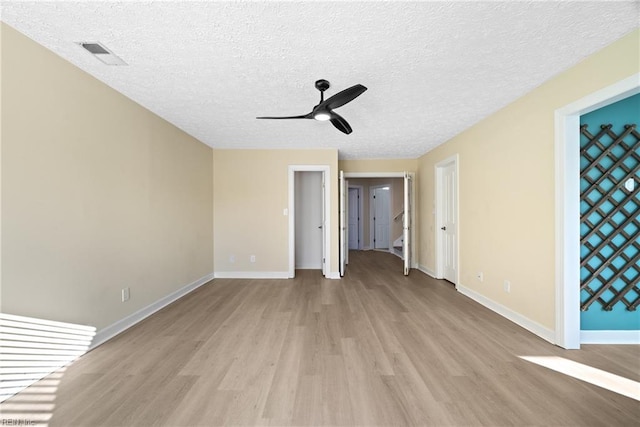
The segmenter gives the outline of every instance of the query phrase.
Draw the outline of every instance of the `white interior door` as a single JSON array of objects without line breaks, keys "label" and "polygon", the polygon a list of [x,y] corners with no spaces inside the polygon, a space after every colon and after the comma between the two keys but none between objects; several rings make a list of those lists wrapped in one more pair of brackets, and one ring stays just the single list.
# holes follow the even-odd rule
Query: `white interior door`
[{"label": "white interior door", "polygon": [[327,236],[330,231],[327,226],[326,205],[327,207],[326,198],[326,176],[325,172],[321,172],[321,185],[322,207],[322,218],[321,222],[322,250],[322,270],[323,276],[327,276],[329,272],[328,264],[327,263],[328,259],[327,252]]},{"label": "white interior door", "polygon": [[442,168],[441,181],[442,190],[440,231],[442,234],[442,242],[443,278],[455,284],[457,281],[457,213],[456,205],[457,201],[456,164],[452,162],[446,165]]},{"label": "white interior door", "polygon": [[359,232],[359,223],[360,219],[359,204],[360,192],[359,188],[349,188],[348,191],[348,249],[352,249],[356,250],[359,249],[359,243],[360,239]]},{"label": "white interior door", "polygon": [[295,269],[323,269],[324,244],[323,231],[324,213],[323,172],[296,172],[295,177],[295,208],[296,212],[295,221]]},{"label": "white interior door", "polygon": [[339,265],[340,275],[344,276],[346,265],[347,239],[346,230],[347,217],[346,219],[347,200],[346,183],[343,171],[339,171],[339,259]]},{"label": "white interior door", "polygon": [[345,192],[345,242],[344,246],[345,256],[345,265],[348,265],[349,261],[349,249],[348,245],[349,231],[349,207],[350,209],[348,198],[349,181],[346,179],[344,180]]},{"label": "white interior door", "polygon": [[389,249],[390,217],[390,186],[385,186],[383,187],[373,187],[373,209],[374,249]]},{"label": "white interior door", "polygon": [[412,180],[410,174],[405,171],[404,178],[404,207],[403,230],[403,251],[404,271],[404,275],[408,275],[411,267],[411,248],[412,242],[411,238],[412,224],[411,199],[413,190],[412,187]]}]

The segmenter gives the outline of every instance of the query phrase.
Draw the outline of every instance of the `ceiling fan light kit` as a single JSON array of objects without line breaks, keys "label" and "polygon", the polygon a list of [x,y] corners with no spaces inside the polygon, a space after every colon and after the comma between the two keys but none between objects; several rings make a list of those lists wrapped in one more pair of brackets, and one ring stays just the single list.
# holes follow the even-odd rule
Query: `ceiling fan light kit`
[{"label": "ceiling fan light kit", "polygon": [[314,119],[320,121],[325,121],[330,120],[331,116],[331,115],[326,112],[318,112],[314,114]]},{"label": "ceiling fan light kit", "polygon": [[330,121],[337,129],[346,134],[350,134],[353,130],[345,119],[332,110],[338,108],[350,102],[368,89],[364,85],[357,84],[334,95],[324,101],[324,92],[331,86],[327,80],[321,79],[315,82],[315,86],[320,92],[321,99],[319,104],[314,107],[311,112],[305,115],[278,117],[257,117],[257,119],[312,119],[320,121]]}]

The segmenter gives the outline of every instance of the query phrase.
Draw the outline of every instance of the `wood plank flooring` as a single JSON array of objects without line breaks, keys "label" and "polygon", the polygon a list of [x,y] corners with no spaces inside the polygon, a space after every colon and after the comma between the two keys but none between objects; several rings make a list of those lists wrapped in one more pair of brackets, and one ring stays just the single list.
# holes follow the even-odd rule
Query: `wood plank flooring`
[{"label": "wood plank flooring", "polygon": [[610,426],[639,425],[640,402],[523,360],[518,356],[557,356],[592,366],[639,382],[640,378],[639,346],[583,346],[583,350],[566,351],[549,344],[455,291],[451,284],[429,278],[417,270],[404,278],[399,258],[381,252],[352,252],[347,274],[342,280],[324,280],[318,271],[298,271],[295,280],[214,280],[91,352],[52,378],[59,378],[54,387],[33,387],[1,405],[1,418],[48,419],[49,426],[316,426],[320,425],[355,426],[595,425]]}]

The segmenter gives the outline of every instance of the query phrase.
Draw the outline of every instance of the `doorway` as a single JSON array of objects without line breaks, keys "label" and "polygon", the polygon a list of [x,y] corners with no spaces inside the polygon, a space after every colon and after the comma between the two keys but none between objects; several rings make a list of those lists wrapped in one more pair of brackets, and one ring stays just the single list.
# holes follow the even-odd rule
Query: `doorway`
[{"label": "doorway", "polygon": [[409,274],[411,269],[417,266],[415,254],[415,229],[412,225],[415,214],[414,190],[415,172],[347,172],[339,171],[340,210],[340,249],[339,264],[341,275],[344,273],[348,259],[348,237],[352,233],[349,229],[351,225],[348,220],[348,212],[351,208],[348,203],[348,188],[358,186],[362,188],[360,194],[360,250],[372,250],[381,245],[379,241],[374,242],[375,229],[372,225],[374,208],[371,197],[373,187],[389,187],[389,208],[383,215],[387,217],[389,223],[386,246],[377,248],[394,254],[389,247],[399,242],[397,246],[402,247],[401,254],[394,253],[403,260],[403,271],[405,275]]},{"label": "doorway", "polygon": [[[633,95],[640,93],[640,72],[584,97],[555,111],[555,176],[556,254],[556,307],[555,344],[566,349],[579,349],[582,340],[580,328],[580,228],[577,220],[580,216],[580,184],[579,180],[580,172],[579,150],[580,144],[580,116]],[[625,341],[637,343],[637,338],[632,341]],[[609,343],[621,342],[610,340]]]},{"label": "doorway", "polygon": [[436,222],[436,254],[436,278],[444,279],[456,285],[459,283],[458,275],[459,253],[458,236],[459,232],[458,225],[458,156],[456,155],[439,162],[435,166]]},{"label": "doorway", "polygon": [[[330,217],[331,211],[330,186],[326,184],[331,168],[327,165],[289,165],[288,170],[288,179],[289,187],[288,208],[283,210],[283,215],[288,216],[289,240],[288,278],[295,278],[295,268],[320,268],[325,277],[333,276],[330,272],[331,248],[331,224]],[[317,234],[320,234],[320,244],[317,244]],[[318,246],[322,248],[318,257]],[[308,191],[316,196],[307,195]],[[320,267],[316,260],[320,258]],[[317,196],[319,186],[320,197]],[[306,210],[312,210],[311,214]],[[303,220],[297,222],[297,218]]]},{"label": "doorway", "polygon": [[295,269],[322,269],[323,257],[323,215],[322,172],[312,171],[300,171],[295,173]]}]

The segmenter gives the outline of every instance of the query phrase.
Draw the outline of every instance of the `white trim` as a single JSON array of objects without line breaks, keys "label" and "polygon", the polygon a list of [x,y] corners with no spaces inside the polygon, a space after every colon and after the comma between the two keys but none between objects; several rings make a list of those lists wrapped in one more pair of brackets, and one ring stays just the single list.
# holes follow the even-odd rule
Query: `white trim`
[{"label": "white trim", "polygon": [[201,286],[209,282],[214,278],[214,274],[211,273],[179,289],[130,315],[98,331],[95,336],[89,349],[90,351],[100,345],[158,311],[186,295]]},{"label": "white trim", "polygon": [[556,298],[555,313],[556,321],[555,344],[566,349],[579,349],[581,338],[580,334],[579,253],[580,248],[579,221],[579,158],[580,134],[579,130],[580,116],[640,92],[640,72],[612,85],[590,94],[555,111],[555,254],[555,280]]},{"label": "white trim", "polygon": [[412,268],[416,268],[417,262],[414,252],[416,237],[416,230],[415,199],[414,194],[416,190],[416,186],[415,173],[411,172],[405,172],[403,179],[403,208],[404,214],[402,228],[403,247],[402,254],[404,273],[407,276]]},{"label": "white trim", "polygon": [[359,199],[358,202],[359,208],[358,206],[359,211],[358,230],[359,235],[358,244],[358,250],[364,250],[364,231],[363,226],[364,222],[361,217],[364,211],[364,186],[356,184],[348,184],[348,190],[353,188],[358,190]]},{"label": "white trim", "polygon": [[432,278],[436,278],[435,272],[428,268],[428,267],[418,264],[417,267],[418,270],[431,277]]},{"label": "white trim", "polygon": [[323,173],[324,193],[324,206],[325,210],[324,214],[325,222],[323,232],[324,236],[325,260],[323,267],[323,272],[325,272],[325,277],[331,266],[331,191],[331,178],[329,165],[288,165],[288,228],[289,262],[287,276],[289,278],[295,278],[295,172],[302,172],[306,171]]},{"label": "white trim", "polygon": [[640,330],[582,330],[580,333],[580,340],[581,344],[621,344],[640,345]]},{"label": "white trim", "polygon": [[443,258],[442,254],[443,250],[442,233],[439,232],[442,215],[442,205],[441,201],[442,195],[442,169],[447,166],[453,164],[455,168],[455,210],[456,232],[456,276],[454,286],[457,287],[460,282],[460,267],[461,263],[460,256],[460,237],[459,192],[459,155],[457,153],[442,160],[434,165],[434,171],[435,177],[434,181],[435,191],[435,222],[434,226],[435,240],[435,268],[436,278],[440,279],[444,279],[444,273]]},{"label": "white trim", "polygon": [[341,279],[340,273],[338,272],[329,272],[327,276],[325,277],[328,279]]},{"label": "white trim", "polygon": [[289,272],[285,271],[225,271],[221,272],[215,272],[214,278],[219,279],[285,279],[289,278]]},{"label": "white trim", "polygon": [[338,190],[339,200],[338,206],[339,216],[339,225],[338,229],[339,235],[338,239],[339,253],[338,259],[339,263],[339,271],[341,276],[344,276],[345,271],[348,260],[348,241],[347,230],[348,224],[346,224],[347,219],[346,214],[348,208],[347,203],[348,194],[346,194],[347,184],[343,171],[339,169],[338,176],[338,182],[339,186]]},{"label": "white trim", "polygon": [[462,294],[468,297],[491,310],[504,317],[525,329],[534,334],[551,343],[554,343],[555,334],[553,330],[551,330],[528,318],[480,294],[472,290],[461,285],[457,285],[457,290]]}]

